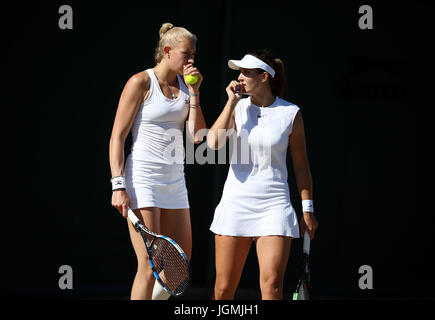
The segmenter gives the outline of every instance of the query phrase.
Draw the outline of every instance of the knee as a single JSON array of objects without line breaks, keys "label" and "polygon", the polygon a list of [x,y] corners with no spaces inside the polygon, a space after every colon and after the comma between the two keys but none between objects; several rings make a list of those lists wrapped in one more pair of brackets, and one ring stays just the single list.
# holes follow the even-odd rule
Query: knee
[{"label": "knee", "polygon": [[153,279],[154,279],[153,271],[152,270],[148,262],[141,262],[143,263],[139,263],[137,267],[136,275],[142,278],[144,278],[148,280]]},{"label": "knee", "polygon": [[263,298],[270,299],[280,299],[282,294],[283,286],[283,280],[281,276],[276,274],[277,275],[270,275],[261,279],[260,280],[260,285],[262,296]]},{"label": "knee", "polygon": [[226,280],[220,279],[217,278],[216,281],[214,289],[214,299],[217,300],[229,300],[233,299],[235,289],[231,282]]}]

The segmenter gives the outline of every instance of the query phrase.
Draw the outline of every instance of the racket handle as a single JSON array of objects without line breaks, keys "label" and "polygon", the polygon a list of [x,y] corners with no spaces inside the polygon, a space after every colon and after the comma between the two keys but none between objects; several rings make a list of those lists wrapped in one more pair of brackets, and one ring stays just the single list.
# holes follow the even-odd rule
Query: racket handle
[{"label": "racket handle", "polygon": [[128,210],[128,217],[134,226],[136,226],[136,225],[139,221],[139,220],[132,210],[129,207]]},{"label": "racket handle", "polygon": [[310,250],[310,239],[308,231],[305,231],[304,235],[303,248],[303,252],[309,254]]}]

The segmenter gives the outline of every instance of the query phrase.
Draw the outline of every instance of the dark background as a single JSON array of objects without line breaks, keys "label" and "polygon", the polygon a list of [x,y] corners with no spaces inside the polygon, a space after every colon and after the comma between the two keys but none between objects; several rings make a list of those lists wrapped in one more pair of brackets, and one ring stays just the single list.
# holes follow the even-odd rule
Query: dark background
[{"label": "dark background", "polygon": [[[6,207],[3,211],[0,295],[8,296],[127,299],[135,270],[135,256],[130,244],[126,223],[110,204],[111,194],[108,144],[119,97],[126,81],[135,73],[154,66],[153,56],[160,26],[164,21],[185,27],[198,36],[196,63],[205,79],[201,87],[201,104],[209,128],[226,102],[225,86],[238,74],[226,67],[228,58],[240,59],[250,49],[267,48],[285,61],[288,80],[285,98],[301,107],[305,123],[309,156],[314,186],[314,202],[319,228],[312,246],[312,294],[319,299],[434,298],[433,225],[433,130],[435,87],[433,32],[435,6],[432,1],[377,2],[367,1],[315,2],[275,1],[257,2],[217,1],[94,2],[88,1],[17,2],[6,7],[4,77],[7,83],[2,115],[7,143],[6,164],[3,168]],[[190,165],[185,167],[190,202],[193,231],[193,286],[186,299],[209,299],[214,281],[214,257],[213,236],[208,230],[225,181],[228,165]],[[259,298],[258,267],[253,249],[246,263],[237,298]],[[294,240],[285,281],[285,292],[288,297],[296,284],[300,263],[301,240]],[[360,30],[358,7],[366,4],[373,6],[374,30]],[[70,265],[74,271],[74,290],[59,290],[60,265]],[[73,7],[73,30],[60,30],[58,9],[63,3]],[[361,290],[358,284],[362,264],[373,267],[373,290]],[[289,181],[293,205],[300,213],[300,204],[289,158]]]}]

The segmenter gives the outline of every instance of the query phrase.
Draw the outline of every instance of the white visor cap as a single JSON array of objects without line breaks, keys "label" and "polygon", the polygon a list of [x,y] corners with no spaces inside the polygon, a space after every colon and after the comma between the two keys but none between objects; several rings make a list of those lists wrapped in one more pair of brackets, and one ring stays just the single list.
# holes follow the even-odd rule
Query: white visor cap
[{"label": "white visor cap", "polygon": [[266,63],[252,55],[248,54],[244,56],[242,60],[230,60],[228,61],[228,65],[231,69],[235,70],[239,70],[240,68],[249,69],[261,69],[267,72],[274,78],[275,74],[275,70],[270,66]]}]

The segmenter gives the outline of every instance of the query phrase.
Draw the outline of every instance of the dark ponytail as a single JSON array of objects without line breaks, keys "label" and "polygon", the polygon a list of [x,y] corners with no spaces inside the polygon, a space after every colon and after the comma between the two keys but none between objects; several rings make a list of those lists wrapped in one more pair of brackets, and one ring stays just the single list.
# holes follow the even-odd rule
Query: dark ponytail
[{"label": "dark ponytail", "polygon": [[283,98],[283,96],[286,84],[285,68],[282,60],[273,56],[269,51],[265,50],[255,50],[247,53],[261,60],[271,66],[275,71],[275,78],[270,77],[270,85],[272,94]]}]

